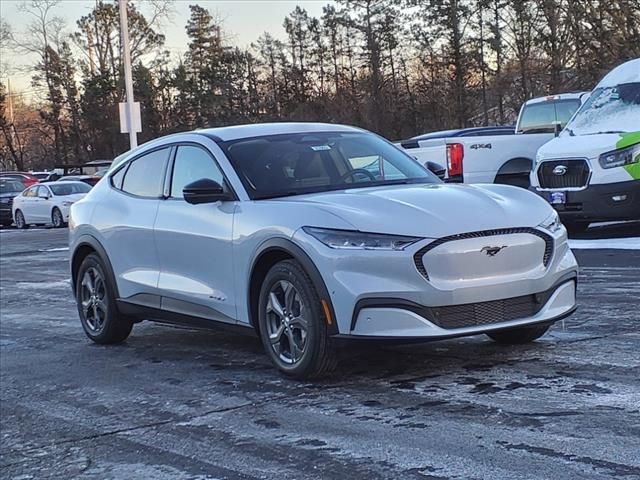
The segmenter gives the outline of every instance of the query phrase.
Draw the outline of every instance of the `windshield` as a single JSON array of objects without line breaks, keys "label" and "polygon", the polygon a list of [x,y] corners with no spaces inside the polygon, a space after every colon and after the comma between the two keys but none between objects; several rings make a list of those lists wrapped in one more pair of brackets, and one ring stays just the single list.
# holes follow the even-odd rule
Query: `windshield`
[{"label": "windshield", "polygon": [[252,199],[268,198],[343,189],[409,183],[440,183],[439,179],[399,149],[373,134],[355,132],[351,133],[303,133],[250,138],[227,142],[221,145]]},{"label": "windshield", "polygon": [[621,133],[640,130],[640,82],[633,82],[594,90],[592,94],[566,128],[570,135],[585,135],[601,133]]},{"label": "windshield", "polygon": [[49,187],[52,191],[54,195],[59,196],[64,196],[68,195],[77,194],[88,193],[91,188],[88,184],[77,182],[79,183],[52,184],[49,184]]},{"label": "windshield", "polygon": [[555,130],[555,125],[559,124],[563,129],[580,105],[580,99],[571,99],[569,100],[555,100],[529,104],[524,106],[521,116],[519,120],[518,131],[522,133],[553,133]]},{"label": "windshield", "polygon": [[0,193],[4,194],[5,193],[20,192],[24,190],[24,185],[20,181],[14,180],[7,180],[0,182]]}]

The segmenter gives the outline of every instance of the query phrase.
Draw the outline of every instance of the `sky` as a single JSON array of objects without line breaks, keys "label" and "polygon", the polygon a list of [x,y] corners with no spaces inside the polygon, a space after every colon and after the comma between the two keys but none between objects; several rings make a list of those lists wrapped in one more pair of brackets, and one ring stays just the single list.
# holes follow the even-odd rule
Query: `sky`
[{"label": "sky", "polygon": [[[185,52],[188,40],[184,29],[189,16],[189,4],[197,4],[218,15],[223,21],[223,29],[231,45],[245,47],[258,38],[263,32],[268,31],[277,38],[285,36],[282,24],[285,17],[298,5],[306,9],[311,16],[320,16],[324,5],[332,2],[328,0],[189,0],[174,0],[172,19],[164,25],[160,32],[166,35],[165,47],[174,54]],[[4,83],[10,74],[12,91],[28,90],[30,86],[30,74],[24,72],[25,68],[36,61],[32,58],[18,55],[10,51],[1,51],[1,64],[9,63],[10,69],[0,73],[0,77]],[[55,15],[64,19],[69,33],[75,29],[76,21],[82,16],[88,14],[95,5],[95,0],[61,0],[59,5],[54,10]],[[0,0],[0,18],[9,24],[14,35],[19,35],[30,21],[29,16],[19,10],[23,0]],[[134,0],[144,13],[144,0]]]}]

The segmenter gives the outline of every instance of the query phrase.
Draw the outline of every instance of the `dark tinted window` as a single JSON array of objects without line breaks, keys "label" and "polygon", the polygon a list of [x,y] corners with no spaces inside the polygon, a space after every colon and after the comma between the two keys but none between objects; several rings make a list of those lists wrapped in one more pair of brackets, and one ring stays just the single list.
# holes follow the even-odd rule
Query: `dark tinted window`
[{"label": "dark tinted window", "polygon": [[148,197],[160,197],[162,193],[163,180],[164,176],[164,168],[170,151],[169,147],[151,152],[136,159],[131,163],[126,172],[122,186],[122,190],[128,193],[139,196]]},{"label": "dark tinted window", "polygon": [[0,181],[0,193],[20,192],[24,189],[24,185],[20,182],[16,180]]},{"label": "dark tinted window", "polygon": [[178,146],[174,165],[171,189],[171,196],[177,198],[183,198],[182,191],[185,186],[197,180],[205,178],[214,180],[223,186],[224,182],[222,173],[209,153],[200,147],[188,145]]},{"label": "dark tinted window", "polygon": [[223,144],[227,155],[251,197],[255,199],[352,188],[359,188],[402,183],[437,183],[438,179],[398,148],[374,135],[366,133],[302,133],[241,139]]}]

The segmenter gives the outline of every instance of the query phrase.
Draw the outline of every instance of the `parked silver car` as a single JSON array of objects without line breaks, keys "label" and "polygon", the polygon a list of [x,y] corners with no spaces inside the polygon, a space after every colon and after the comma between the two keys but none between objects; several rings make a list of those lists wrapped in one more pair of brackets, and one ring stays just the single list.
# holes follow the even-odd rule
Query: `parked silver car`
[{"label": "parked silver car", "polygon": [[307,123],[279,123],[217,128],[167,136],[148,143],[117,159],[108,174],[84,199],[72,205],[69,223],[72,283],[84,332],[96,343],[112,343],[125,340],[137,320],[151,319],[207,326],[222,323],[258,332],[273,363],[288,376],[307,377],[326,373],[336,365],[334,349],[339,340],[428,340],[485,333],[501,343],[524,343],[542,336],[553,322],[574,312],[577,265],[555,211],[542,199],[526,190],[504,185],[446,185],[401,150],[372,133],[352,127]]}]

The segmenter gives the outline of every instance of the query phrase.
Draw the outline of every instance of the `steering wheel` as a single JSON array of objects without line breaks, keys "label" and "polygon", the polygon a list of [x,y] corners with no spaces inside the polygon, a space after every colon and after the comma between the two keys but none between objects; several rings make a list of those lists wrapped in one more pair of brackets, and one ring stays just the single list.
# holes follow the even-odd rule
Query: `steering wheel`
[{"label": "steering wheel", "polygon": [[363,168],[357,168],[347,172],[340,177],[339,182],[343,182],[344,181],[348,178],[352,178],[354,175],[359,174],[363,174],[370,178],[373,182],[377,180],[375,176],[370,172],[367,170]]}]

